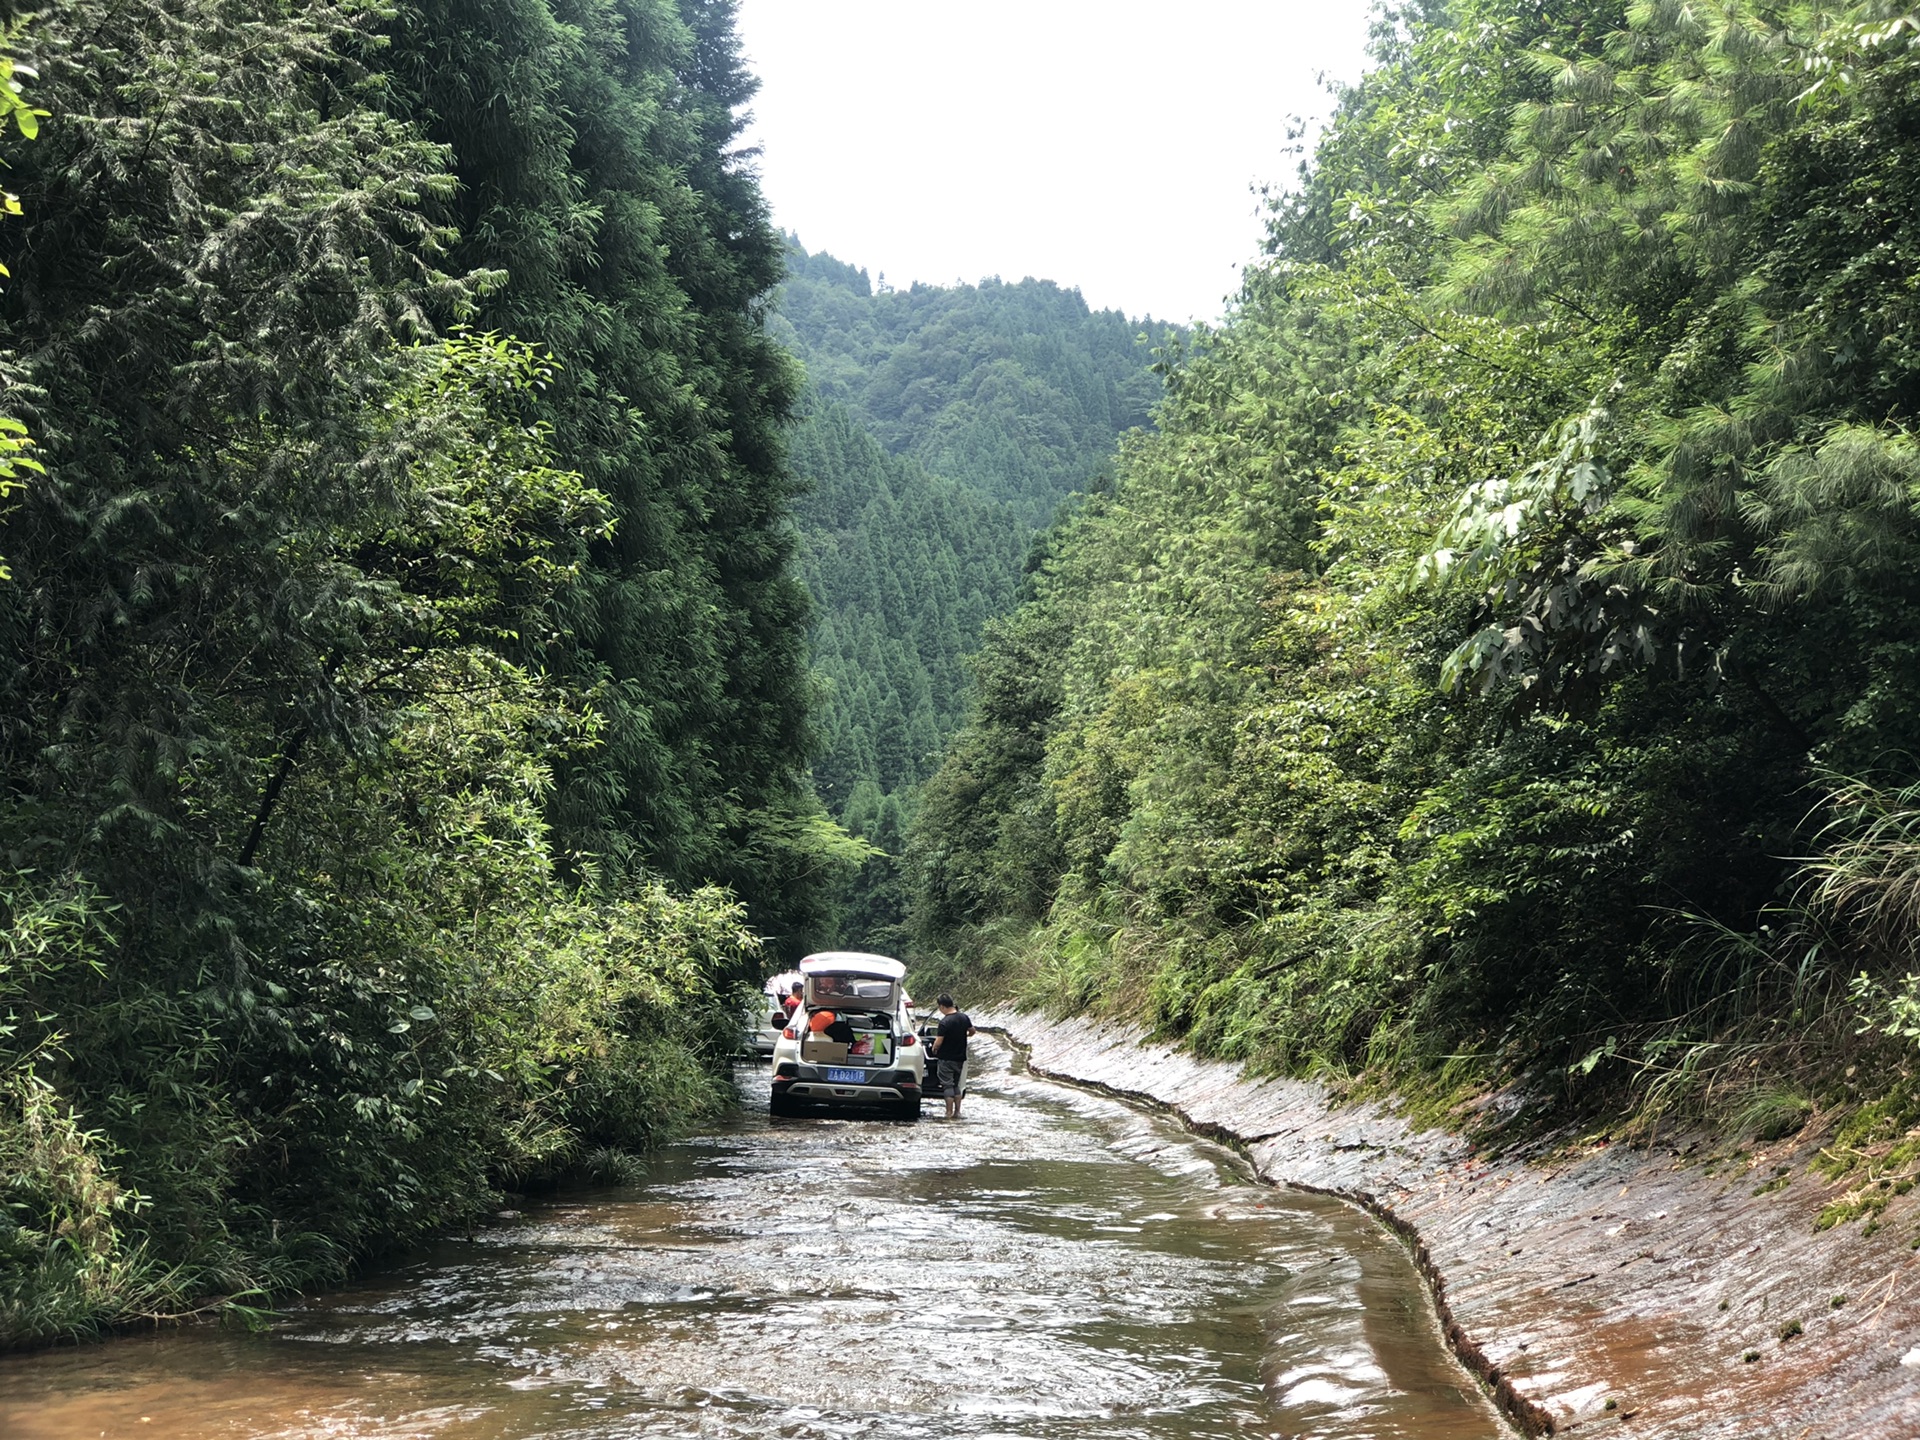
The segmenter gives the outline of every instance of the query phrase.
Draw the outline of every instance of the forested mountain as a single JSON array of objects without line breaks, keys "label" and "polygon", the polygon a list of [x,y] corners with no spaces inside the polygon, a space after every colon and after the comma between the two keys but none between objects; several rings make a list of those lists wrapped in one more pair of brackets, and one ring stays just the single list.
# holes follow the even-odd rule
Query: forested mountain
[{"label": "forested mountain", "polygon": [[823,253],[811,255],[791,236],[775,329],[804,361],[810,382],[822,401],[844,405],[892,454],[916,460],[928,473],[963,484],[985,497],[1009,501],[1028,524],[1045,523],[1057,503],[1107,467],[1116,437],[1145,421],[1160,389],[1140,334],[1158,337],[1163,327],[1110,311],[1091,311],[1077,291],[1036,280],[892,289],[872,286],[866,273]]},{"label": "forested mountain", "polygon": [[1918,1117],[1909,1087],[1920,891],[1920,458],[1909,429],[1920,393],[1912,276],[1920,266],[1920,53],[1912,20],[1878,8],[1609,6],[1434,0],[1382,22],[1373,70],[1344,98],[1230,318],[1173,366],[1157,430],[1122,447],[1113,488],[1054,532],[1031,600],[991,634],[978,710],[930,785],[910,845],[915,927],[929,970],[965,967],[1040,1000],[1126,1011],[1208,1050],[1286,1069],[1383,1076],[1436,1089],[1522,1081],[1487,1123],[1547,1105],[1630,1102],[1639,1118],[1710,1113],[1740,1131],[1780,1134],[1818,1108],[1874,1099],[1841,1132],[1847,1145],[1898,1135]]},{"label": "forested mountain", "polygon": [[495,1184],[544,1176],[667,1130],[724,1102],[730,990],[765,964],[755,930],[801,945],[855,850],[823,817],[806,784],[804,630],[781,438],[800,378],[760,318],[782,253],[750,174],[731,156],[746,80],[724,0],[508,0],[406,7],[71,1],[4,33],[26,94],[8,91],[0,372],[6,382],[0,490],[0,947],[0,1347],[311,1281],[495,1203]]},{"label": "forested mountain", "polygon": [[839,917],[840,943],[890,953],[898,948],[905,907],[898,864],[918,787],[935,766],[947,740],[965,719],[970,695],[967,658],[978,648],[986,620],[1009,609],[1032,528],[1009,503],[982,496],[968,485],[927,475],[914,461],[890,456],[844,406],[821,403],[795,434],[794,471],[812,484],[800,503],[800,572],[816,607],[811,647],[816,688],[814,781],[821,799],[845,828],[872,848],[845,897]]},{"label": "forested mountain", "polygon": [[887,794],[910,790],[930,774],[945,741],[964,721],[970,699],[966,660],[977,647],[986,621],[1010,607],[1031,532],[1008,506],[955,481],[929,476],[917,463],[888,455],[844,406],[827,405],[798,431],[792,453],[795,472],[813,481],[797,508],[801,525],[800,570],[818,609],[812,637],[815,672],[827,684],[817,715],[822,747],[812,769],[821,798],[837,813],[864,782]]},{"label": "forested mountain", "polygon": [[810,644],[817,681],[815,782],[822,800],[849,830],[883,852],[868,859],[839,927],[843,942],[887,950],[898,946],[904,911],[897,864],[917,792],[966,714],[972,692],[967,660],[979,647],[985,623],[1011,608],[1036,528],[1069,493],[1095,485],[1121,432],[1144,421],[1159,383],[1139,325],[1114,312],[1091,312],[1077,293],[1040,281],[875,291],[865,273],[790,239],[774,328],[805,358],[811,394],[792,444],[792,471],[806,491],[799,503],[801,576],[816,606]]}]

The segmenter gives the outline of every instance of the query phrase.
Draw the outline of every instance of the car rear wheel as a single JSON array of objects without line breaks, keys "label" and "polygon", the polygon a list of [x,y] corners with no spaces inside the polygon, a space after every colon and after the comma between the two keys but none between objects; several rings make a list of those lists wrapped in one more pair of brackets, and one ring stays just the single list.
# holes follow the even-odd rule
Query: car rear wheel
[{"label": "car rear wheel", "polygon": [[775,1093],[769,1099],[769,1115],[777,1117],[790,1117],[802,1113],[802,1105],[787,1096]]},{"label": "car rear wheel", "polygon": [[893,1109],[894,1118],[906,1121],[917,1121],[921,1115],[921,1101],[918,1097],[910,1100],[903,1100]]}]

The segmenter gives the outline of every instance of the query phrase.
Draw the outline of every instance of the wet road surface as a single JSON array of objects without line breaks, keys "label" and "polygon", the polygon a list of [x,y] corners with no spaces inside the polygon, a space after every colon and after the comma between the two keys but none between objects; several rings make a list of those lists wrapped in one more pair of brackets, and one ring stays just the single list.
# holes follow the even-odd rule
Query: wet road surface
[{"label": "wet road surface", "polygon": [[764,1070],[742,1072],[748,1110],[735,1125],[654,1156],[645,1184],[567,1195],[289,1312],[263,1334],[203,1327],[0,1361],[0,1435],[10,1440],[89,1440],[93,1437],[365,1437],[369,1440],[615,1440],[620,1437],[1182,1440],[1210,1437],[1481,1440],[1509,1433],[1443,1345],[1419,1280],[1402,1248],[1363,1215],[1331,1199],[1278,1192],[1251,1181],[1230,1154],[1119,1103],[1013,1073],[999,1047],[981,1042],[965,1118],[959,1124],[763,1118]]}]

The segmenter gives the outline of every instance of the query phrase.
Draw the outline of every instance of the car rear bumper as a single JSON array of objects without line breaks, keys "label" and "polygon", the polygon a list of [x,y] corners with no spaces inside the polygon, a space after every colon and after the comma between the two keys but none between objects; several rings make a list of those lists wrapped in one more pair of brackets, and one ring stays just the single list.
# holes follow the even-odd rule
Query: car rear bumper
[{"label": "car rear bumper", "polygon": [[886,1082],[848,1083],[828,1080],[813,1066],[800,1066],[796,1076],[776,1076],[771,1083],[773,1096],[803,1103],[857,1107],[910,1103],[920,1098],[921,1090],[917,1081],[897,1078]]}]

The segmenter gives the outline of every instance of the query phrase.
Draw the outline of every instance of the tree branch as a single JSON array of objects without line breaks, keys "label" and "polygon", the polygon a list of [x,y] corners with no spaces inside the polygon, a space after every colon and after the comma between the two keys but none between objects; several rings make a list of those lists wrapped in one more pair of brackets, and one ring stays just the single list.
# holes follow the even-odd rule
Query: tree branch
[{"label": "tree branch", "polygon": [[264,788],[260,804],[238,858],[238,865],[243,868],[251,866],[276,803],[310,734],[310,727],[303,723],[295,732],[282,752],[278,763]]},{"label": "tree branch", "polygon": [[[282,750],[278,762],[263,791],[259,807],[238,857],[238,865],[244,869],[252,865],[276,804],[311,733],[311,724],[303,722],[298,725]],[[334,649],[323,671],[323,678],[330,683],[344,658],[343,650]]]}]

